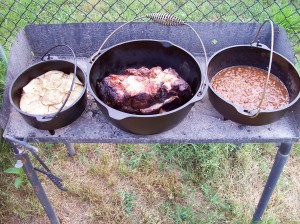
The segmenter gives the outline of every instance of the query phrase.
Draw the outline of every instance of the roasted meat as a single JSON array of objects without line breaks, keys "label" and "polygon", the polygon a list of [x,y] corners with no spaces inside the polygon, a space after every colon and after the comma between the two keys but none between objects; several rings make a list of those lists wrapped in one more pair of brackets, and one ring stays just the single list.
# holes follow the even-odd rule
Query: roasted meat
[{"label": "roasted meat", "polygon": [[111,74],[98,83],[97,81],[97,91],[99,98],[109,106],[121,111],[136,114],[154,114],[172,110],[187,102],[192,96],[192,92],[188,83],[180,77],[174,69],[170,68],[164,70],[160,67],[154,67],[150,69],[142,67],[138,69],[129,68],[131,69],[125,69],[124,74],[119,75],[115,74]]}]

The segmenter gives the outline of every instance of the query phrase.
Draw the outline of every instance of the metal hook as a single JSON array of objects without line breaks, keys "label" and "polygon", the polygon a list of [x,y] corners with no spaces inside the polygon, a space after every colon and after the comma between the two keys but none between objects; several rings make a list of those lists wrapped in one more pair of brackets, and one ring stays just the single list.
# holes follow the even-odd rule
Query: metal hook
[{"label": "metal hook", "polygon": [[266,80],[263,91],[263,93],[258,106],[257,108],[249,111],[249,115],[252,111],[258,110],[257,111],[253,116],[250,116],[250,118],[254,118],[258,116],[261,110],[261,108],[263,101],[265,97],[266,92],[269,81],[270,73],[271,73],[271,69],[273,58],[274,37],[274,27],[273,22],[269,19],[265,21],[264,22],[260,27],[255,37],[251,43],[252,44],[256,42],[258,47],[262,46],[258,44],[260,44],[260,43],[258,39],[259,33],[260,35],[261,30],[266,23],[269,22],[271,26],[271,43],[270,54],[270,58],[268,68],[268,72]]}]

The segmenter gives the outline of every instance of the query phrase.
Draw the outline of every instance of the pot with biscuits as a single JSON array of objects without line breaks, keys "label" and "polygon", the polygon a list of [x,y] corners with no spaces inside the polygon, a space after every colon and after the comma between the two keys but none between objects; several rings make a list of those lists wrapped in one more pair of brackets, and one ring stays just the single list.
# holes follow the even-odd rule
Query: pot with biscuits
[{"label": "pot with biscuits", "polygon": [[[28,124],[38,129],[49,130],[54,130],[70,124],[78,118],[85,109],[87,101],[86,90],[87,83],[83,70],[78,67],[75,54],[69,46],[65,45],[59,45],[52,48],[42,57],[42,61],[35,64],[29,67],[15,78],[10,88],[9,95],[10,101],[13,106],[22,116]],[[74,62],[58,59],[52,59],[49,52],[58,47],[68,48],[72,52]]]}]

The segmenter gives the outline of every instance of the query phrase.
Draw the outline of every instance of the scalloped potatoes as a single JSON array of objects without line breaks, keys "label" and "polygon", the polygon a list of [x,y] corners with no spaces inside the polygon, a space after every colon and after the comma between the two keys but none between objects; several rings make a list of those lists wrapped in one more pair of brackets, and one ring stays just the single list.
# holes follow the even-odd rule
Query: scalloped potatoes
[{"label": "scalloped potatoes", "polygon": [[[71,86],[73,77],[73,73],[67,74],[61,71],[52,70],[30,81],[27,85],[23,87],[23,92],[20,101],[20,109],[25,112],[30,114],[37,115],[42,115],[57,112],[60,108],[64,102],[67,96]],[[80,80],[76,76],[74,83],[70,96],[67,102],[64,107],[64,109],[71,105],[75,101],[79,98],[81,94],[84,89],[84,86]]]}]

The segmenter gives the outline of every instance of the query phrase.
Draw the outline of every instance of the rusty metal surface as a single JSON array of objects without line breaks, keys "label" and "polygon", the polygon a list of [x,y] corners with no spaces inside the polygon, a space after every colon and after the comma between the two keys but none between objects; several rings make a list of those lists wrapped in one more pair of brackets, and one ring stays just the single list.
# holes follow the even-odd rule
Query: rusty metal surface
[{"label": "rusty metal surface", "polygon": [[[22,117],[6,103],[9,119],[3,134],[21,138],[28,137],[28,141],[35,142],[73,142],[134,143],[188,143],[239,142],[280,142],[295,141],[299,138],[298,117],[294,115],[299,113],[298,106],[286,113],[283,118],[271,124],[257,127],[241,125],[223,118],[212,106],[207,96],[200,102],[196,103],[186,118],[176,127],[168,131],[159,134],[146,136],[135,135],[121,130],[112,125],[101,113],[92,97],[88,93],[88,104],[82,116],[70,125],[52,132],[36,129],[26,124]],[[39,56],[43,54],[47,49],[57,44],[67,44],[73,47],[78,57],[78,64],[85,72],[88,59],[97,49],[106,36],[120,24],[114,23],[91,23],[85,24],[41,25],[30,25],[20,32],[11,50],[5,100],[8,98],[7,92],[13,76],[14,78],[29,65],[39,60]],[[260,24],[220,23],[191,23],[200,34],[210,56],[216,51],[225,47],[237,44],[249,44]],[[169,40],[185,48],[195,55],[199,61],[203,60],[201,49],[196,43],[196,38],[185,27],[165,27],[155,24],[149,23],[146,30],[144,23],[134,23],[120,35],[114,36],[108,46],[127,40],[148,38]],[[284,29],[275,26],[275,45],[274,50],[282,54],[293,62],[293,52]],[[262,31],[261,42],[269,46],[269,29]],[[65,59],[71,59],[66,52],[55,52]],[[17,62],[20,57],[24,57],[21,61]]]}]

